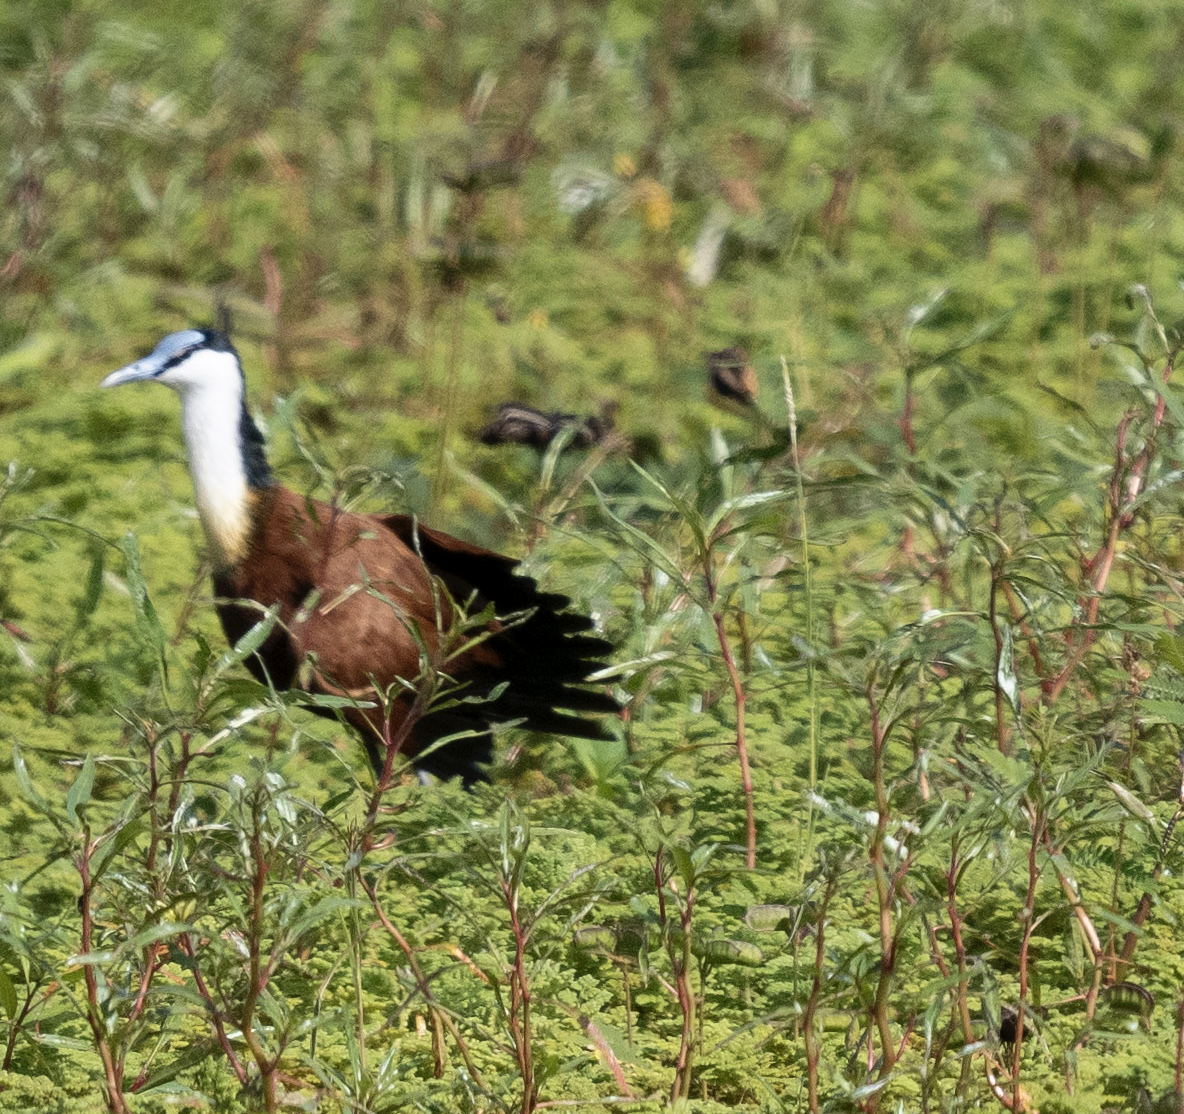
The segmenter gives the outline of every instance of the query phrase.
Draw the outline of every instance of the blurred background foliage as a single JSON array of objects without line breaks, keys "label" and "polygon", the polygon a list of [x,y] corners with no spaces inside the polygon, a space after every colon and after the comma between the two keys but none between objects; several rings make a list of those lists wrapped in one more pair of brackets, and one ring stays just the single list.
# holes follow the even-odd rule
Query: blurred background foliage
[{"label": "blurred background foliage", "polygon": [[[456,2],[6,0],[0,22],[0,701],[0,737],[25,755],[0,777],[0,820],[8,840],[0,999],[9,1027],[0,1108],[91,1109],[101,1077],[80,979],[77,897],[82,798],[115,841],[144,801],[159,738],[218,740],[206,789],[171,804],[223,832],[277,808],[286,886],[364,885],[337,838],[360,818],[335,789],[357,756],[340,732],[293,712],[225,736],[233,711],[258,698],[222,675],[173,398],[152,389],[100,398],[97,381],[171,331],[229,312],[276,467],[290,487],[429,515],[433,524],[512,552],[596,614],[621,647],[618,693],[632,702],[616,748],[515,747],[495,791],[405,793],[393,913],[434,963],[433,990],[478,1050],[463,1070],[440,1074],[426,1051],[424,991],[391,941],[370,945],[342,908],[324,909],[275,945],[282,995],[303,1018],[386,1016],[355,1041],[325,1036],[283,1085],[327,1109],[521,1109],[522,1062],[506,1052],[504,1001],[487,990],[506,954],[498,871],[526,820],[473,831],[515,785],[552,839],[530,843],[531,900],[546,907],[533,968],[542,995],[539,1076],[544,1097],[667,1096],[691,1109],[961,1109],[999,1104],[953,1014],[970,997],[976,1033],[1003,1060],[1000,1001],[1032,1006],[1024,1085],[1000,1084],[1013,1109],[1147,1110],[1177,1088],[1174,1018],[1149,1031],[1137,989],[1151,986],[1166,1018],[1179,1000],[1179,894],[1167,854],[1176,799],[1184,660],[1168,631],[1179,618],[1179,403],[1158,386],[1183,311],[1184,25],[1173,3],[847,0]],[[136,932],[185,921],[201,884],[236,909],[226,848],[191,853],[188,879],[153,880],[141,857],[156,811],[116,853],[131,858],[96,891],[111,983],[136,986]],[[149,1096],[231,1110],[265,1100],[211,1060],[202,1008],[172,1003],[157,1075],[133,993],[108,1018]],[[481,445],[473,436],[501,400],[613,420],[620,437],[588,454]],[[672,1005],[680,952],[673,905],[699,886],[708,947],[697,952],[700,1004],[694,1071],[678,1057],[688,1018]],[[761,870],[743,873],[744,812],[730,750],[736,714],[722,643],[735,648],[747,702]],[[748,405],[707,396],[705,354],[743,347],[760,390]],[[948,871],[973,929],[971,977],[940,972]],[[568,881],[594,861],[614,864],[598,882],[594,948],[570,944],[586,906]],[[877,965],[891,952],[896,1059],[882,1055]],[[1157,902],[1136,967],[1118,957],[1143,893]],[[234,913],[209,937],[227,985],[235,978]],[[318,806],[283,807],[268,760]],[[94,784],[66,799],[86,753],[99,754]],[[398,1031],[400,1056],[378,1069],[364,1057]],[[915,854],[888,850],[887,803]],[[1092,957],[1080,901],[1109,935]],[[253,814],[233,779],[252,760]],[[1103,980],[1137,990],[1100,997]],[[335,982],[339,954],[357,977]],[[477,961],[445,964],[445,946]]]}]

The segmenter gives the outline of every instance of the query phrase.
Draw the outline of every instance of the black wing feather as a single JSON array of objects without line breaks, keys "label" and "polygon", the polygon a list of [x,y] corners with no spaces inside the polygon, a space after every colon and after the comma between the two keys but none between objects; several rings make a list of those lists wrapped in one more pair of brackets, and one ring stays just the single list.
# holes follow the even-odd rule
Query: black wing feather
[{"label": "black wing feather", "polygon": [[[586,633],[594,628],[592,618],[570,610],[571,598],[561,594],[540,591],[535,579],[516,571],[519,562],[423,526],[409,515],[384,517],[383,523],[421,556],[429,572],[440,579],[458,602],[476,595],[478,607],[491,602],[498,617],[526,615],[491,637],[488,646],[497,653],[500,665],[495,676],[461,676],[465,696],[479,699],[425,715],[414,728],[417,744],[425,748],[442,738],[464,731],[479,731],[477,735],[447,745],[417,761],[417,765],[439,776],[462,776],[467,783],[481,777],[480,764],[491,761],[491,739],[487,730],[492,723],[519,720],[531,730],[596,740],[609,737],[602,723],[569,712],[615,714],[621,710],[617,701],[605,692],[587,688],[587,676],[604,666],[604,659],[614,648],[609,640]],[[481,700],[503,683],[506,687],[496,698]]]}]

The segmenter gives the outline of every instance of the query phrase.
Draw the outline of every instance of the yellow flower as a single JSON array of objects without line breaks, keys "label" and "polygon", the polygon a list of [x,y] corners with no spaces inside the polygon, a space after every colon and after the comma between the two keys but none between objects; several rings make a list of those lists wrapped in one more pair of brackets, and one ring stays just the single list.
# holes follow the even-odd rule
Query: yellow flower
[{"label": "yellow flower", "polygon": [[624,153],[619,153],[614,156],[613,165],[614,172],[620,177],[626,179],[633,178],[637,172],[637,167],[632,157]]},{"label": "yellow flower", "polygon": [[635,187],[636,202],[640,205],[645,225],[650,231],[659,232],[667,231],[671,226],[673,211],[672,199],[667,189],[654,179],[646,178],[638,181]]}]

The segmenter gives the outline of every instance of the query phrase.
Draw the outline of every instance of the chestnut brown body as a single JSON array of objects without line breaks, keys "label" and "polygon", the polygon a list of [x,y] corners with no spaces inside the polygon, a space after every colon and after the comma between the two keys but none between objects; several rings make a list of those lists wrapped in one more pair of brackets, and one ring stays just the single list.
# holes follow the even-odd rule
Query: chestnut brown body
[{"label": "chestnut brown body", "polygon": [[[568,712],[616,712],[613,698],[580,685],[611,647],[607,641],[588,634],[592,621],[567,609],[568,597],[540,592],[534,579],[515,572],[516,561],[417,524],[410,516],[377,516],[344,511],[275,485],[255,493],[248,553],[236,566],[215,573],[218,612],[229,641],[238,642],[273,606],[279,615],[268,637],[246,664],[257,678],[276,687],[356,699],[360,704],[341,708],[344,719],[357,730],[377,771],[383,769],[389,745],[410,759],[450,736],[469,733],[425,756],[418,764],[432,773],[474,780],[490,757],[490,725],[519,718],[525,728],[593,738],[604,736],[602,726]],[[442,709],[425,706],[427,670],[452,680],[441,694]],[[479,617],[491,608],[495,617],[480,623],[465,623],[457,612]]]}]

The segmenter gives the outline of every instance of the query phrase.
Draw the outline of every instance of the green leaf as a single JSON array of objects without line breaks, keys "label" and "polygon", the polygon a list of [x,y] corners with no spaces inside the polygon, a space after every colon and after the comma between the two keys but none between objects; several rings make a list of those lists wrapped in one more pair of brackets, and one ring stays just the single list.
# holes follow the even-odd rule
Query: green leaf
[{"label": "green leaf", "polygon": [[696,847],[691,854],[691,861],[695,876],[699,877],[715,855],[719,848],[719,843],[705,843]]},{"label": "green leaf", "polygon": [[1126,810],[1138,819],[1146,823],[1153,833],[1157,833],[1160,827],[1159,820],[1151,809],[1125,787],[1118,783],[1107,779],[1106,783]]},{"label": "green leaf", "polygon": [[1099,995],[1099,1004],[1114,1013],[1136,1017],[1145,1023],[1149,1023],[1155,1004],[1154,996],[1141,985],[1129,981],[1125,981],[1103,988]]},{"label": "green leaf", "polygon": [[633,542],[633,547],[639,554],[646,555],[675,582],[681,582],[685,579],[682,568],[676,557],[670,553],[654,538],[615,513],[609,506],[603,494],[590,478],[589,484],[598,502],[601,512],[619,529],[626,539]]},{"label": "green leaf", "polygon": [[618,677],[630,677],[637,673],[646,671],[651,667],[676,658],[680,655],[674,651],[665,650],[656,652],[638,658],[613,664],[588,675],[586,679],[589,682],[599,682]]},{"label": "green leaf", "polygon": [[1158,721],[1173,726],[1179,727],[1184,726],[1184,703],[1168,700],[1145,699],[1138,702],[1138,707],[1141,714],[1145,719]]},{"label": "green leaf", "polygon": [[101,876],[115,856],[136,840],[145,829],[145,821],[140,818],[134,818],[122,824],[112,832],[106,832],[98,842],[90,862],[92,882]]},{"label": "green leaf", "polygon": [[9,1019],[14,1019],[18,1010],[18,1003],[15,985],[7,971],[0,967],[0,1005]]},{"label": "green leaf", "polygon": [[124,535],[122,549],[125,560],[128,585],[137,620],[137,627],[141,635],[152,649],[163,668],[166,643],[166,636],[150,598],[142,569],[137,539],[130,531]]},{"label": "green leaf", "polygon": [[1174,668],[1177,673],[1184,674],[1184,638],[1173,632],[1161,631],[1155,639],[1155,652],[1159,659]]},{"label": "green leaf", "polygon": [[83,595],[78,605],[77,621],[80,625],[95,612],[102,594],[105,565],[106,545],[93,544],[91,548],[91,559]]},{"label": "green leaf", "polygon": [[44,813],[50,813],[50,806],[44,797],[37,791],[30,777],[25,759],[18,745],[13,744],[13,760],[14,770],[20,789],[26,798]]},{"label": "green leaf", "polygon": [[747,493],[727,499],[718,505],[707,520],[706,531],[709,536],[713,536],[720,524],[730,516],[751,508],[765,506],[795,498],[797,493],[789,489],[781,489]]},{"label": "green leaf", "polygon": [[789,932],[797,912],[792,906],[779,904],[760,904],[749,907],[745,915],[745,922],[752,930],[761,932],[776,931]]},{"label": "green leaf", "polygon": [[1018,716],[1020,712],[1020,702],[1019,685],[1014,666],[1014,646],[1011,626],[1004,624],[1002,628],[1002,645],[999,651],[996,672],[996,679],[1000,690],[1004,694],[1013,713]]},{"label": "green leaf", "polygon": [[614,951],[617,943],[617,934],[611,927],[598,925],[582,926],[574,932],[573,939],[577,946],[591,950]]},{"label": "green leaf", "polygon": [[89,802],[94,785],[95,767],[93,756],[88,752],[79,772],[67,792],[66,799],[66,813],[72,823],[76,825],[79,823],[79,809],[84,807]]},{"label": "green leaf", "polygon": [[364,903],[348,897],[329,896],[318,901],[298,916],[288,927],[288,933],[293,940],[298,940],[313,927],[342,910],[361,907]]},{"label": "green leaf", "polygon": [[376,701],[357,698],[336,696],[329,694],[310,694],[299,692],[293,692],[288,698],[289,702],[297,706],[314,708],[337,709],[355,708],[363,709],[376,707]]},{"label": "green leaf", "polygon": [[216,676],[231,666],[240,662],[254,654],[263,644],[271,633],[278,621],[279,605],[274,605],[265,611],[253,626],[235,642],[234,646],[221,655],[214,670]]},{"label": "green leaf", "polygon": [[138,950],[162,940],[171,939],[192,930],[193,926],[189,924],[170,921],[159,921],[144,928],[125,941],[123,946],[131,950]]},{"label": "green leaf", "polygon": [[[189,1047],[181,1049],[155,1071],[145,1077],[143,1083],[137,1087],[137,1095],[146,1095],[164,1088],[184,1072],[200,1066],[214,1056],[220,1054],[219,1046],[212,1040],[197,1040]],[[182,1093],[183,1097],[191,1096],[193,1092],[187,1088]],[[199,1009],[204,1002],[198,998]],[[181,1102],[182,1107],[187,1103]]]},{"label": "green leaf", "polygon": [[763,953],[757,945],[750,942],[730,939],[713,938],[703,941],[695,940],[693,950],[696,955],[717,965],[729,965],[749,967],[761,967],[765,962]]},{"label": "green leaf", "polygon": [[683,847],[676,845],[667,849],[681,878],[684,886],[688,892],[694,887],[696,875],[695,867],[690,853]]}]

